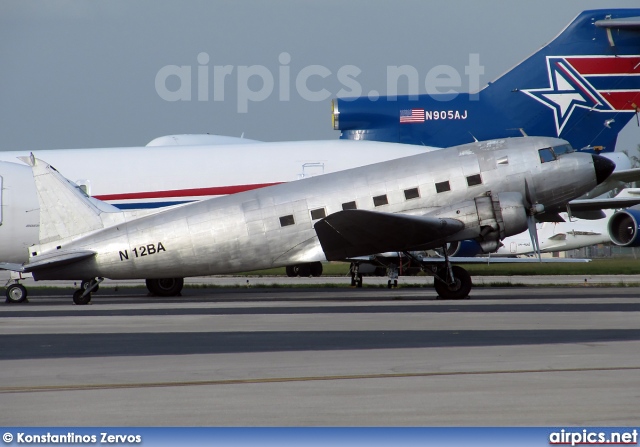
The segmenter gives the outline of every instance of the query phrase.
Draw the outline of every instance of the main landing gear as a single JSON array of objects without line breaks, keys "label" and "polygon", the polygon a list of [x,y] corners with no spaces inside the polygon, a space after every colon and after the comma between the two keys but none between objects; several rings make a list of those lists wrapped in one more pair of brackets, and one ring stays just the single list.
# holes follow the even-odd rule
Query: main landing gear
[{"label": "main landing gear", "polygon": [[180,296],[182,289],[184,285],[184,278],[164,278],[162,279],[147,279],[146,284],[147,288],[152,295],[163,297],[167,297]]},{"label": "main landing gear", "polygon": [[466,270],[459,266],[451,266],[450,258],[445,245],[442,249],[445,259],[444,266],[438,266],[432,265],[432,273],[434,277],[434,287],[440,298],[447,299],[463,299],[468,297],[472,287],[472,281],[470,276]]},{"label": "main landing gear", "polygon": [[450,266],[450,270],[445,267],[438,269],[434,276],[434,287],[439,296],[444,299],[463,299],[468,297],[472,287],[472,282],[469,273],[463,268],[459,266]]},{"label": "main landing gear", "polygon": [[308,263],[286,266],[285,270],[288,277],[294,277],[298,276],[303,277],[310,277],[308,276],[318,277],[322,275],[323,270],[322,263],[318,262],[314,262],[312,263]]},{"label": "main landing gear", "polygon": [[[456,300],[467,298],[472,288],[472,281],[468,272],[462,267],[455,265],[451,265],[448,254],[445,246],[442,251],[445,255],[444,264],[426,261],[419,259],[409,252],[403,252],[404,255],[417,265],[421,266],[422,271],[434,277],[434,287],[440,298]],[[361,288],[363,280],[360,271],[359,263],[355,262],[350,266],[351,284],[352,287]],[[386,267],[388,278],[387,288],[397,287],[398,268],[395,264],[386,262]],[[379,262],[383,262],[383,259],[378,259]]]}]

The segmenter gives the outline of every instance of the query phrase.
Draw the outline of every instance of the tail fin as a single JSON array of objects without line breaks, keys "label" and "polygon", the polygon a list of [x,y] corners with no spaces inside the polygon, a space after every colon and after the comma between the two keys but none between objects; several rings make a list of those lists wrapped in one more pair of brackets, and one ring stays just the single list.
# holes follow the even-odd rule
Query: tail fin
[{"label": "tail fin", "polygon": [[617,135],[640,109],[640,8],[583,11],[551,42],[476,94],[461,94],[452,99],[441,95],[427,95],[379,98],[375,103],[365,97],[359,98],[333,99],[334,128],[342,131],[341,138],[391,141],[444,147],[473,141],[473,137],[481,140],[522,135],[556,136],[567,140],[576,148],[603,146],[605,151],[614,151]]},{"label": "tail fin", "polygon": [[71,238],[110,226],[123,219],[121,211],[115,207],[88,197],[79,187],[65,178],[54,168],[45,162],[35,158],[32,153],[29,157],[21,157],[22,160],[32,167],[33,174],[40,208],[40,244],[44,244]]},{"label": "tail fin", "polygon": [[618,134],[634,116],[640,106],[640,9],[619,9],[615,10],[595,10],[583,12],[549,44],[483,90],[482,95],[497,108],[502,108],[505,114],[520,116],[519,124],[531,135],[556,135],[571,142],[577,148],[604,146],[604,150],[613,151]]}]

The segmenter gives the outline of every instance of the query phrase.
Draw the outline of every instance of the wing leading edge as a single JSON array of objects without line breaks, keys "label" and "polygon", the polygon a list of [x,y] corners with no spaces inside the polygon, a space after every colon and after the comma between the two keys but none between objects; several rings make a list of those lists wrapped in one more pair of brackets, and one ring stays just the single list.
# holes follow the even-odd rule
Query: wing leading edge
[{"label": "wing leading edge", "polygon": [[427,245],[438,245],[440,241],[444,242],[444,238],[464,229],[464,224],[460,221],[453,219],[403,215],[361,210],[345,210],[330,215],[316,223],[314,227],[327,260],[339,260],[347,258],[391,251],[404,251]]}]

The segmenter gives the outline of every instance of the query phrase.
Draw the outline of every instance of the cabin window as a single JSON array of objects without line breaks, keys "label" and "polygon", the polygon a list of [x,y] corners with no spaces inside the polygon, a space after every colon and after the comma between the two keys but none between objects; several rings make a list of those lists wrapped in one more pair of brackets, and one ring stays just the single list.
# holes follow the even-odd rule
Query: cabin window
[{"label": "cabin window", "polygon": [[549,162],[552,161],[556,160],[555,154],[551,148],[545,148],[539,150],[539,154],[541,163]]},{"label": "cabin window", "polygon": [[326,213],[324,208],[318,208],[320,209],[311,210],[311,216],[312,220],[316,220],[321,219],[326,217]]},{"label": "cabin window", "polygon": [[435,184],[437,193],[441,193],[443,192],[450,191],[451,189],[449,181],[445,181],[443,182],[437,183]]},{"label": "cabin window", "polygon": [[482,179],[480,174],[475,174],[477,175],[468,176],[467,179],[467,183],[469,187],[478,185],[482,184]]},{"label": "cabin window", "polygon": [[574,152],[574,150],[570,144],[564,144],[566,145],[562,145],[554,147],[553,148],[553,152],[554,150],[556,156],[564,155],[565,154]]},{"label": "cabin window", "polygon": [[357,209],[356,202],[354,201],[350,201],[352,202],[347,202],[342,204],[342,209],[345,210],[353,210]]},{"label": "cabin window", "polygon": [[410,188],[412,189],[408,189],[404,190],[405,199],[408,200],[409,200],[421,197],[420,196],[418,188]]},{"label": "cabin window", "polygon": [[287,215],[279,218],[281,226],[282,227],[293,225],[295,224],[294,216],[292,215]]},{"label": "cabin window", "polygon": [[374,206],[376,207],[386,205],[388,204],[388,200],[386,195],[387,194],[373,197]]}]

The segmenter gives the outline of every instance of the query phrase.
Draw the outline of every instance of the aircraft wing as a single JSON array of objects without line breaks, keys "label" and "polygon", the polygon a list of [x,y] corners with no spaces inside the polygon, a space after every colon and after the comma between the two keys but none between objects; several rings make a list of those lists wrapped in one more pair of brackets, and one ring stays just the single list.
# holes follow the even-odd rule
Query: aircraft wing
[{"label": "aircraft wing", "polygon": [[54,267],[73,263],[94,256],[97,252],[90,250],[59,250],[44,255],[31,257],[28,262],[24,264],[0,263],[0,269],[4,270],[8,270],[26,273],[42,269]]},{"label": "aircraft wing", "polygon": [[570,201],[567,207],[569,211],[573,212],[580,211],[590,211],[606,209],[612,209],[625,208],[640,204],[640,197],[614,197],[616,198],[596,199],[582,199]]},{"label": "aircraft wing", "polygon": [[628,183],[638,181],[640,181],[640,168],[633,168],[635,169],[630,169],[615,171],[607,178],[607,181],[619,181],[624,183]]},{"label": "aircraft wing", "polygon": [[[538,264],[543,263],[582,263],[591,262],[591,259],[579,258],[550,258],[524,257],[520,258],[504,257],[496,257],[486,256],[484,257],[454,257],[450,258],[451,262],[455,264],[499,264],[522,263],[534,263]],[[425,258],[424,261],[437,263],[444,262],[444,258]]]},{"label": "aircraft wing", "polygon": [[[591,262],[591,259],[585,258],[548,258],[544,257],[540,259],[536,257],[520,257],[498,256],[477,256],[473,257],[449,257],[452,264],[491,264],[534,263],[538,264],[543,263],[584,263]],[[367,263],[371,263],[386,255],[390,257],[396,258],[398,253],[384,253],[373,256],[362,256],[347,258],[346,261],[355,261]],[[419,259],[426,264],[442,264],[446,261],[444,257],[432,257],[426,256]]]},{"label": "aircraft wing", "polygon": [[464,223],[454,219],[394,214],[362,210],[347,210],[334,213],[317,222],[314,227],[327,260],[341,260],[347,258],[391,251],[402,251],[437,241],[464,229]]}]

